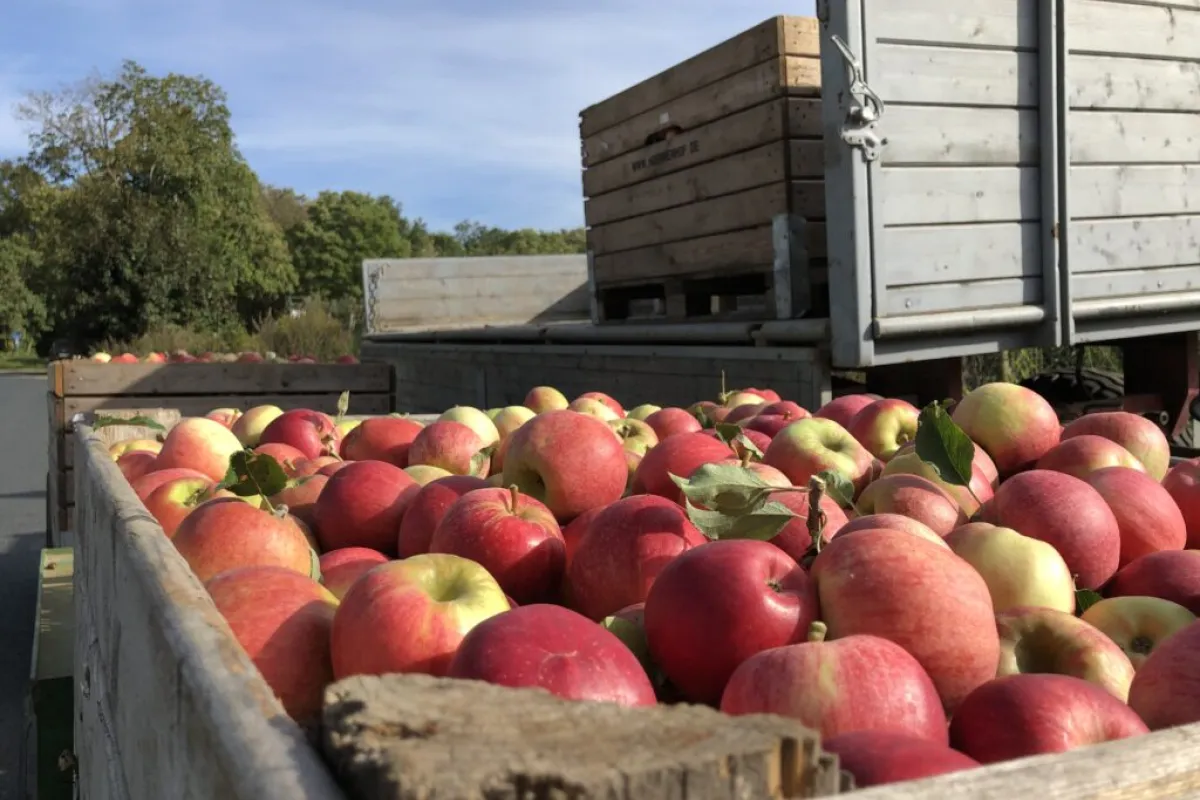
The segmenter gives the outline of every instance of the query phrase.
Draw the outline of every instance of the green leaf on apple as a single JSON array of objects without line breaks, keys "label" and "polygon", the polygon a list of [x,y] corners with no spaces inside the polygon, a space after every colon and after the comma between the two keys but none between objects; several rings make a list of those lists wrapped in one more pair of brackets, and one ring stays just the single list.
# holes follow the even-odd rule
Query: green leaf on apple
[{"label": "green leaf on apple", "polygon": [[830,470],[826,470],[819,473],[814,477],[820,478],[825,483],[825,493],[833,499],[841,508],[846,509],[854,508],[855,487],[851,481],[842,473]]},{"label": "green leaf on apple", "polygon": [[752,471],[739,465],[708,463],[698,468],[688,480],[668,472],[670,478],[681,490],[688,500],[720,514],[744,514],[756,510],[766,503],[770,493],[777,489],[768,484]]},{"label": "green leaf on apple", "polygon": [[492,458],[498,447],[498,444],[491,444],[480,449],[471,459],[468,474],[474,475],[481,474],[486,474],[486,469],[490,463]]},{"label": "green leaf on apple", "polygon": [[731,445],[736,439],[742,435],[742,428],[736,424],[723,422],[715,424],[714,429],[718,437],[725,445]]},{"label": "green leaf on apple", "polygon": [[149,417],[143,416],[135,416],[127,418],[95,415],[90,426],[95,430],[116,426],[130,426],[143,427],[162,432],[167,432],[166,427],[159,422]]},{"label": "green leaf on apple", "polygon": [[755,445],[753,441],[742,432],[736,436],[734,441],[742,447],[744,451],[761,461],[764,455],[763,451]]},{"label": "green leaf on apple", "polygon": [[314,580],[323,584],[323,576],[320,567],[320,560],[318,555],[315,550],[310,547],[310,577]]},{"label": "green leaf on apple", "polygon": [[737,514],[728,514],[696,507],[690,500],[685,500],[686,508],[690,520],[707,538],[715,540],[748,539],[767,541],[773,538],[790,522],[799,516],[782,504],[777,502],[766,502],[757,508]]},{"label": "green leaf on apple", "polygon": [[240,497],[259,495],[265,499],[275,495],[284,490],[288,485],[288,477],[283,469],[272,456],[247,450],[242,450],[231,455],[229,469],[220,487]]},{"label": "green leaf on apple", "polygon": [[975,444],[952,419],[943,405],[935,402],[928,405],[920,411],[915,439],[915,449],[919,458],[934,469],[942,481],[952,485],[969,487],[973,472],[973,462],[975,454]]},{"label": "green leaf on apple", "polygon": [[1081,615],[1090,607],[1103,599],[1102,595],[1095,591],[1090,589],[1077,589],[1075,592],[1076,614]]}]

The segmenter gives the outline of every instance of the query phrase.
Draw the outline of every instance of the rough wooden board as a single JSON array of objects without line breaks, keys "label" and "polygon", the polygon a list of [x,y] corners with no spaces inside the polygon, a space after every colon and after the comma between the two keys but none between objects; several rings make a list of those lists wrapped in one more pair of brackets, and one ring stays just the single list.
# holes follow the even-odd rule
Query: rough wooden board
[{"label": "rough wooden board", "polygon": [[885,284],[890,287],[1001,279],[1042,275],[1040,223],[994,223],[971,225],[885,228],[880,244],[887,257],[883,263]]},{"label": "rough wooden board", "polygon": [[820,43],[818,22],[815,18],[777,16],[763,22],[582,111],[580,126],[581,136],[588,137],[675,97],[682,95],[763,61],[783,55],[818,56]]},{"label": "rough wooden board", "polygon": [[[1038,115],[1037,111],[1000,108],[970,108],[914,106],[888,106],[888,136],[889,142],[880,159],[883,166],[911,165],[926,166],[944,166],[952,164],[979,166],[1002,165],[1036,165],[1038,161]],[[1078,128],[1077,124],[1071,128],[1073,137]],[[930,125],[931,119],[937,119],[937,125]]]},{"label": "rough wooden board", "polygon": [[945,45],[963,45],[983,47],[1037,49],[1037,0],[957,0],[949,14],[944,0],[903,0],[903,2],[879,3],[869,8],[869,26],[887,40]]},{"label": "rough wooden board", "polygon": [[[1146,297],[1151,295],[1200,290],[1200,264],[1160,269],[1144,269],[1096,272],[1074,275],[1071,282],[1073,299],[1080,300],[1123,297]],[[1196,258],[1200,262],[1200,253]]]},{"label": "rough wooden board", "polygon": [[164,395],[311,394],[325,392],[386,392],[390,390],[391,375],[385,364],[285,364],[263,363],[104,364],[81,360],[51,362],[47,369],[51,392],[57,396]]},{"label": "rough wooden board", "polygon": [[1070,47],[1074,50],[1121,55],[1166,58],[1195,61],[1198,55],[1196,42],[1200,42],[1200,10],[1194,0],[1160,0],[1150,3],[1119,3],[1108,0],[1066,0],[1066,11],[1070,26]]},{"label": "rough wooden board", "polygon": [[1019,278],[945,283],[889,288],[879,300],[878,316],[882,317],[950,311],[964,311],[977,309],[1026,305],[1041,305],[1043,297],[1043,281],[1040,276],[1033,278]]},{"label": "rough wooden board", "polygon": [[566,701],[539,689],[510,689],[476,681],[393,675],[347,679],[328,688],[322,728],[323,750],[346,787],[359,800],[399,800],[434,797],[468,800],[501,797],[559,797],[636,800],[812,797],[817,786],[828,785],[830,765],[820,766],[816,734],[789,720],[763,715],[732,717],[702,706],[681,706],[632,709],[610,704]]},{"label": "rough wooden board", "polygon": [[583,164],[588,168],[641,148],[654,136],[668,130],[687,132],[707,123],[785,95],[819,96],[822,83],[819,58],[806,56],[784,56],[768,60],[682,96],[667,100],[657,106],[594,135],[582,138]]},{"label": "rough wooden board", "polygon": [[298,727],[290,721],[187,565],[142,506],[108,454],[104,441],[84,424],[75,432],[79,534],[75,554],[76,588],[76,739],[81,783],[89,800],[113,798],[228,798],[232,800],[344,800],[344,796]]},{"label": "rough wooden board", "polygon": [[1101,271],[1143,269],[1192,265],[1200,261],[1200,216],[1168,216],[1160,217],[1073,221],[1068,230],[1070,263],[1073,274]]},{"label": "rough wooden board", "polygon": [[1076,165],[1125,163],[1129,164],[1200,163],[1200,113],[1185,114],[1173,113],[1086,111],[1072,111],[1069,135],[1072,163]]},{"label": "rough wooden board", "polygon": [[[739,112],[683,133],[666,141],[649,145],[585,170],[583,174],[583,192],[585,197],[592,197],[721,158],[777,140],[812,138],[816,148],[811,158],[819,165],[823,165],[822,122],[818,104],[794,105],[795,115],[787,98],[779,98]],[[820,170],[803,172],[802,176],[823,175],[823,166]]]}]

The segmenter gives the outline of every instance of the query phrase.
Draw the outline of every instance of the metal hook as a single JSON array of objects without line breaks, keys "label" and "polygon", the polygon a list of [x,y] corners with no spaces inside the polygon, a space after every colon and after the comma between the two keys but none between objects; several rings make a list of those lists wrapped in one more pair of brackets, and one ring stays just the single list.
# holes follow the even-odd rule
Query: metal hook
[{"label": "metal hook", "polygon": [[854,96],[861,96],[865,105],[869,105],[870,109],[864,109],[864,116],[870,119],[878,119],[883,113],[885,109],[884,102],[865,81],[863,68],[860,60],[850,49],[847,43],[838,34],[832,34],[831,39],[840,52],[847,66],[848,76],[850,80],[849,93]]}]

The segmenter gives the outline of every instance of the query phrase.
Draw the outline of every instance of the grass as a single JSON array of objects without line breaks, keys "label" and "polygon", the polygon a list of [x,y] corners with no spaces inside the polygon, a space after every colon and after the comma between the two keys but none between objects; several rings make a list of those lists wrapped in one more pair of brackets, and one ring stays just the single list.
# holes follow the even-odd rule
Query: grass
[{"label": "grass", "polygon": [[25,352],[14,352],[6,351],[0,353],[0,372],[25,371],[41,371],[45,369],[46,360],[33,353]]}]

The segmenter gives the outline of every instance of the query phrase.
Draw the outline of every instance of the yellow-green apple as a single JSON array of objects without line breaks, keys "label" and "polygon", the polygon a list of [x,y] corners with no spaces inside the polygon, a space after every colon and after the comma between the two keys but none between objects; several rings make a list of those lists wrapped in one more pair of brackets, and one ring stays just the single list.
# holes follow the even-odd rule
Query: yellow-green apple
[{"label": "yellow-green apple", "polygon": [[363,421],[345,435],[340,444],[340,454],[343,459],[354,461],[367,460],[385,461],[401,468],[408,466],[408,455],[411,444],[424,426],[410,417],[373,417]]},{"label": "yellow-green apple", "polygon": [[1200,680],[1197,675],[1196,665],[1200,662],[1200,624],[1193,623],[1161,642],[1144,662],[1134,678],[1128,698],[1129,705],[1145,722],[1151,730],[1155,730],[1200,722]]},{"label": "yellow-green apple", "polygon": [[1032,390],[1016,384],[996,382],[983,385],[966,394],[952,409],[951,417],[969,438],[989,453],[1002,479],[1030,468],[1060,440],[1061,427],[1056,413],[1049,402]]},{"label": "yellow-green apple", "polygon": [[468,492],[453,502],[441,518],[430,540],[428,552],[454,554],[474,561],[487,569],[505,592],[520,605],[551,600],[561,585],[565,563],[565,547],[560,528],[550,510],[536,499],[521,494],[515,487],[501,488],[489,487]]},{"label": "yellow-green apple", "polygon": [[1183,550],[1187,543],[1187,529],[1184,517],[1168,491],[1158,482],[1145,473],[1128,467],[1114,466],[1090,473],[1085,480],[1106,500],[1117,521],[1121,539],[1120,566],[1124,566],[1140,556],[1163,550]]},{"label": "yellow-green apple", "polygon": [[1049,543],[1020,534],[1015,530],[983,522],[973,522],[956,528],[946,536],[945,541],[955,553],[973,566],[986,582],[996,611],[1000,612],[1023,606],[1044,607],[1070,614],[1075,610],[1075,588],[1072,575],[1061,555]]},{"label": "yellow-green apple", "polygon": [[984,579],[965,561],[946,548],[900,531],[879,528],[845,533],[831,539],[812,564],[811,573],[817,585],[823,619],[833,640],[859,634],[877,635],[905,648],[928,672],[948,713],[973,689],[995,676],[1000,650],[990,593]]},{"label": "yellow-green apple", "polygon": [[671,475],[682,477],[690,476],[700,465],[726,460],[733,457],[733,450],[718,439],[703,432],[676,434],[663,440],[642,458],[631,485],[631,493],[636,494],[653,494],[683,503],[683,496],[680,489],[671,479]]},{"label": "yellow-green apple", "polygon": [[987,521],[1016,530],[1023,534],[1049,543],[1059,552],[1075,577],[1078,588],[1098,589],[1115,574],[1120,560],[1121,538],[1117,520],[1103,496],[1085,481],[1066,474],[1047,470],[1029,470],[1002,481],[987,509]]},{"label": "yellow-green apple", "polygon": [[209,419],[216,421],[230,429],[236,421],[242,414],[241,409],[231,408],[219,408],[208,412],[205,416]]},{"label": "yellow-green apple", "polygon": [[112,361],[112,357],[110,354],[103,352],[98,352],[92,355],[91,360],[98,363],[108,363]]},{"label": "yellow-green apple", "polygon": [[607,423],[622,444],[625,450],[642,456],[651,448],[658,444],[659,438],[653,428],[648,423],[641,421],[624,418],[622,419],[612,420]]},{"label": "yellow-green apple", "polygon": [[[789,522],[769,541],[800,563],[808,553],[812,544],[812,538],[807,527],[807,518],[810,506],[808,492],[781,492],[772,494],[771,500],[782,504],[797,516]],[[828,495],[822,495],[820,506],[825,515],[825,523],[822,529],[822,541],[827,542],[840,533],[848,523],[846,512]]]},{"label": "yellow-green apple", "polygon": [[411,465],[404,468],[404,471],[410,475],[419,485],[424,486],[436,480],[454,475],[450,472],[442,468],[429,465]]},{"label": "yellow-green apple", "polygon": [[130,484],[138,498],[144,503],[152,492],[167,482],[181,478],[203,478],[212,482],[211,478],[197,470],[185,468],[157,469],[157,468],[131,481]]},{"label": "yellow-green apple", "polygon": [[779,394],[773,390],[754,387],[746,387],[737,391],[762,397],[767,404],[780,402],[781,398]]},{"label": "yellow-green apple", "polygon": [[860,494],[856,506],[862,514],[900,514],[921,522],[940,536],[944,536],[956,527],[967,522],[967,516],[950,494],[937,484],[918,475],[906,474],[892,474],[881,477],[867,485]]},{"label": "yellow-green apple", "polygon": [[1162,484],[1184,517],[1187,533],[1187,548],[1192,549],[1200,549],[1200,458],[1179,462],[1171,468],[1163,480]]},{"label": "yellow-green apple", "polygon": [[645,423],[653,429],[658,439],[661,440],[676,434],[699,432],[702,428],[700,422],[691,414],[684,409],[676,407],[665,407],[652,413],[646,417]]},{"label": "yellow-green apple", "polygon": [[1163,640],[1196,621],[1196,615],[1179,604],[1156,597],[1128,596],[1103,599],[1088,608],[1079,618],[1092,625],[1112,639],[1128,656],[1135,670],[1140,668],[1148,656]]},{"label": "yellow-green apple", "polygon": [[207,478],[177,478],[163,484],[148,494],[144,502],[147,510],[156,520],[168,538],[172,538],[183,519],[201,504],[213,498],[217,491],[215,482]]},{"label": "yellow-green apple", "polygon": [[259,445],[276,442],[290,445],[301,451],[309,459],[337,453],[340,442],[339,434],[332,418],[322,412],[305,409],[293,409],[284,412],[271,421],[263,430],[259,438]]},{"label": "yellow-green apple", "polygon": [[1111,440],[1122,446],[1141,462],[1150,476],[1160,482],[1170,467],[1170,444],[1161,428],[1150,420],[1138,414],[1124,411],[1088,413],[1064,425],[1062,439],[1069,439],[1081,435],[1098,435]]},{"label": "yellow-green apple", "polygon": [[646,600],[654,581],[666,564],[682,553],[708,541],[690,521],[685,511],[677,504],[660,496],[639,494],[617,500],[599,511],[578,543],[567,570],[569,593],[575,609],[594,620],[599,621],[623,608]]},{"label": "yellow-green apple", "polygon": [[231,456],[243,449],[239,440],[226,428],[215,421],[201,417],[183,419],[168,432],[156,461],[156,469],[185,468],[194,469],[217,481],[223,480],[228,471]]},{"label": "yellow-green apple", "polygon": [[641,404],[628,411],[627,416],[644,421],[652,414],[660,410],[661,406],[646,403],[648,404]]},{"label": "yellow-green apple", "polygon": [[407,507],[421,488],[408,474],[395,465],[379,461],[349,462],[327,481],[311,511],[322,552],[347,547],[367,547],[390,555],[396,551],[398,530]]},{"label": "yellow-green apple", "polygon": [[848,394],[833,399],[813,413],[814,417],[829,419],[845,428],[849,426],[859,411],[882,398],[878,395],[872,394]]},{"label": "yellow-green apple", "polygon": [[944,539],[925,524],[910,517],[894,513],[872,513],[849,520],[826,539],[830,539],[834,536],[862,530],[868,530],[880,528],[899,531],[907,533],[949,550],[949,546]]},{"label": "yellow-green apple", "polygon": [[145,359],[145,363],[155,363],[157,364],[166,363],[168,359],[164,353],[158,352],[150,352]]},{"label": "yellow-green apple", "polygon": [[[746,539],[717,541],[685,551],[662,567],[645,600],[645,627],[648,644],[655,662],[689,702],[718,705],[730,677],[746,659],[764,650],[803,641],[818,614],[817,592],[807,572],[793,559],[768,542]],[[598,532],[594,527],[584,545]]]},{"label": "yellow-green apple", "polygon": [[334,619],[330,638],[334,677],[340,679],[359,674],[420,673],[443,676],[462,640],[479,622],[510,610],[508,599],[493,577],[478,563],[450,554],[423,554],[377,566],[357,579],[343,598]]},{"label": "yellow-green apple", "polygon": [[553,387],[545,386],[538,386],[530,390],[521,404],[538,414],[548,411],[566,409],[570,403],[563,393]]},{"label": "yellow-green apple", "polygon": [[568,700],[612,703],[631,707],[656,705],[656,698],[653,686],[638,659],[614,634],[575,612],[555,605],[537,604],[519,607],[480,622],[462,640],[447,671],[448,677],[483,681],[513,688],[540,688]]},{"label": "yellow-green apple", "polygon": [[289,477],[294,477],[298,466],[308,460],[305,453],[290,445],[278,442],[260,444],[253,449],[256,454],[271,456]]},{"label": "yellow-green apple", "polygon": [[811,623],[807,641],[764,650],[745,659],[732,673],[721,697],[720,710],[730,715],[771,714],[792,718],[820,734],[822,740],[854,731],[888,729],[948,745],[946,718],[937,690],[922,666],[903,648],[889,640],[870,635],[854,635],[828,642],[826,625],[820,621]]},{"label": "yellow-green apple", "polygon": [[609,504],[623,495],[628,479],[628,470],[622,445],[606,424],[593,417],[568,410],[543,412],[508,437],[503,466],[504,485],[516,485],[523,494],[530,495],[546,505],[560,523],[566,523],[588,509]]},{"label": "yellow-green apple", "polygon": [[915,450],[915,443],[909,443],[901,446],[884,467],[883,474],[894,474],[899,473],[916,474],[938,483],[958,501],[960,506],[970,515],[976,514],[981,503],[986,503],[993,495],[999,480],[995,465],[982,447],[975,446],[969,488],[945,482],[933,467],[921,459]]},{"label": "yellow-green apple", "polygon": [[116,459],[116,463],[126,480],[131,482],[153,470],[156,469],[157,454],[153,452],[137,450],[130,450],[123,453]]},{"label": "yellow-green apple", "polygon": [[482,411],[476,408],[467,406],[455,406],[442,413],[438,419],[440,421],[450,421],[462,423],[475,432],[484,446],[496,444],[500,438],[499,432],[494,422]]},{"label": "yellow-green apple", "polygon": [[591,391],[581,394],[577,399],[587,399],[596,400],[602,403],[620,417],[622,418],[626,416],[626,412],[620,403],[607,394],[595,391]]},{"label": "yellow-green apple", "polygon": [[499,413],[501,411],[501,407],[495,407],[484,410],[489,418],[494,422],[496,417]]},{"label": "yellow-green apple", "polygon": [[722,403],[725,408],[734,409],[744,405],[761,406],[765,405],[769,402],[768,399],[759,393],[742,390],[736,390],[727,394]]},{"label": "yellow-green apple", "polygon": [[621,415],[600,400],[589,397],[582,397],[574,399],[566,409],[590,416],[607,423],[622,419]]},{"label": "yellow-green apple", "polygon": [[429,424],[418,432],[409,446],[408,466],[423,465],[436,466],[453,474],[483,477],[489,474],[491,459],[486,456],[485,444],[475,431],[460,422],[441,420]]},{"label": "yellow-green apple", "polygon": [[334,680],[330,652],[330,635],[338,600],[328,589],[313,579],[284,568],[267,566],[252,566],[227,571],[210,579],[205,586],[215,606],[228,623],[235,637],[293,719],[306,723],[318,722],[323,705],[325,687]]},{"label": "yellow-green apple", "polygon": [[173,541],[177,550],[202,582],[226,570],[243,566],[277,566],[287,568],[315,578],[318,560],[300,528],[283,518],[255,507],[239,498],[222,497],[206,501],[187,514],[176,530]]},{"label": "yellow-green apple", "polygon": [[246,410],[234,422],[231,429],[245,447],[254,447],[259,443],[262,433],[270,423],[283,414],[283,410],[277,406],[268,404],[256,406]]},{"label": "yellow-green apple", "polygon": [[370,569],[389,561],[386,555],[370,548],[356,547],[350,547],[329,551],[320,556],[321,583],[340,601],[353,583]]},{"label": "yellow-green apple", "polygon": [[764,454],[763,461],[784,473],[794,485],[805,486],[812,476],[827,470],[839,473],[855,486],[856,493],[861,491],[875,476],[878,461],[854,437],[839,424],[829,419],[813,417],[795,421],[776,434]]},{"label": "yellow-green apple", "polygon": [[440,521],[454,502],[467,493],[479,489],[489,488],[486,480],[472,476],[449,475],[431,481],[423,486],[414,496],[406,509],[398,527],[397,544],[396,549],[399,557],[404,558],[429,552],[430,541]]},{"label": "yellow-green apple", "polygon": [[1125,467],[1145,472],[1144,466],[1125,448],[1109,439],[1099,436],[1088,434],[1065,439],[1048,451],[1037,463],[1036,468],[1061,472],[1086,480],[1089,474],[1103,468],[1115,466]]},{"label": "yellow-green apple", "polygon": [[952,719],[950,727],[951,746],[984,765],[1042,754],[1060,753],[1094,744],[1137,736],[1148,732],[1147,726],[1130,707],[1090,682],[1061,674],[1022,674],[998,678],[978,688],[966,698]]},{"label": "yellow-green apple", "polygon": [[838,756],[840,770],[853,776],[856,788],[880,786],[972,769],[981,765],[974,759],[947,746],[930,740],[889,730],[861,730],[821,740],[821,750]]},{"label": "yellow-green apple", "polygon": [[1200,615],[1200,551],[1189,549],[1162,551],[1142,556],[1119,570],[1105,588],[1105,592],[1109,597],[1132,596],[1157,597],[1175,602]]},{"label": "yellow-green apple", "polygon": [[161,452],[162,442],[154,439],[128,439],[111,444],[108,449],[111,456],[115,460],[125,453],[133,451],[148,452],[155,454]]},{"label": "yellow-green apple", "polygon": [[896,398],[885,398],[874,402],[859,411],[845,429],[877,458],[886,463],[901,446],[915,439],[919,409],[904,400]]},{"label": "yellow-green apple", "polygon": [[329,479],[328,476],[317,474],[290,478],[284,489],[269,498],[273,507],[286,506],[289,513],[311,528],[316,528],[314,512],[316,502]]},{"label": "yellow-green apple", "polygon": [[996,613],[996,626],[1000,636],[1001,654],[996,675],[1001,676],[1023,673],[1050,673],[1068,675],[1091,682],[1125,702],[1135,671],[1133,665],[1119,646],[1100,630],[1069,613],[1052,609],[1025,606]]},{"label": "yellow-green apple", "polygon": [[494,424],[501,439],[505,439],[526,422],[536,416],[535,412],[523,406],[507,406],[500,409],[493,419]]}]

